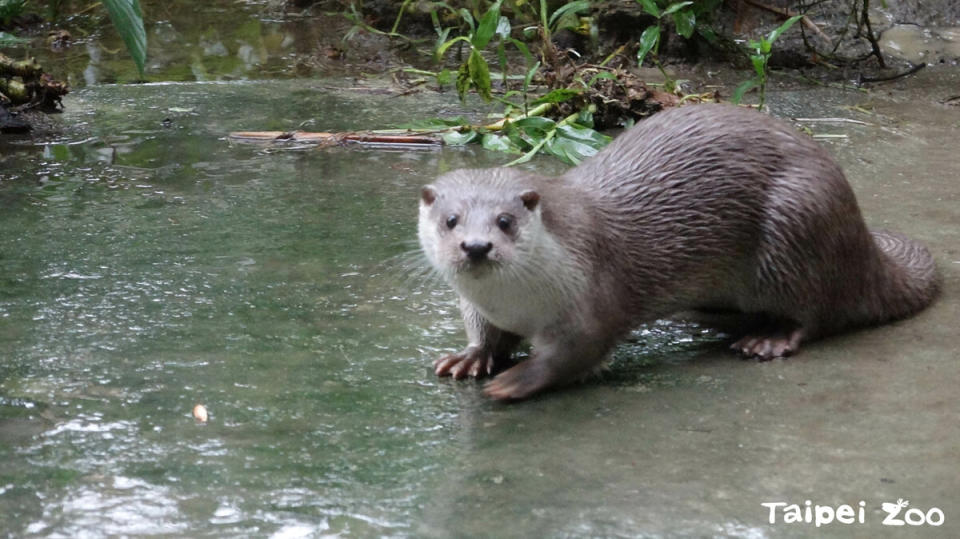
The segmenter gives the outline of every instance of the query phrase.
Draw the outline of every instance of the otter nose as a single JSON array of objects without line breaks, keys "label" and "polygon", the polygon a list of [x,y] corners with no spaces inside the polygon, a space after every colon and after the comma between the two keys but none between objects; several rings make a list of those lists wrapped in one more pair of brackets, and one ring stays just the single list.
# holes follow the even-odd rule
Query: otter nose
[{"label": "otter nose", "polygon": [[493,245],[492,242],[486,241],[465,241],[461,243],[461,247],[466,253],[469,258],[474,261],[479,261],[485,259],[487,255],[492,249]]}]

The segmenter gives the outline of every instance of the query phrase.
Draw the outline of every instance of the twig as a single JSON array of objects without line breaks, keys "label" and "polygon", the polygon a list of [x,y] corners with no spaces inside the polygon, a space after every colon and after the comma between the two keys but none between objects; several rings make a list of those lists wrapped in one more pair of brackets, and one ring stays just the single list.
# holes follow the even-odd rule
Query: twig
[{"label": "twig", "polygon": [[846,118],[830,117],[832,118],[793,118],[794,121],[816,123],[816,122],[833,123],[849,123],[861,125],[871,126],[872,124],[858,120],[850,119]]},{"label": "twig", "polygon": [[867,83],[884,82],[898,79],[915,73],[926,67],[926,63],[921,63],[904,72],[888,76],[878,77],[863,77],[862,74],[858,77],[858,86]]},{"label": "twig", "polygon": [[867,31],[866,37],[871,45],[873,55],[877,57],[880,68],[886,68],[885,62],[881,53],[877,38],[873,32],[869,16],[869,0],[862,0],[862,10],[861,14],[862,20],[866,27]]}]

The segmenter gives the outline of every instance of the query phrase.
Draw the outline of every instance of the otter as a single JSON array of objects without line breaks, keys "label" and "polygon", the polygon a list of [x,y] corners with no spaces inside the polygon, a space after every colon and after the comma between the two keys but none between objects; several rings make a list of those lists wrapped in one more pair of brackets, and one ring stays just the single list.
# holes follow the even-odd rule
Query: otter
[{"label": "otter", "polygon": [[[511,168],[457,170],[444,174],[420,191],[418,239],[429,264],[457,291],[468,340],[466,348],[435,361],[436,375],[458,378],[497,375],[484,386],[485,393],[495,399],[516,400],[581,378],[603,362],[620,339],[641,323],[689,310],[728,310],[762,317],[764,324],[731,345],[741,355],[766,360],[795,354],[801,342],[910,316],[930,304],[939,291],[939,274],[927,248],[897,233],[867,230],[853,192],[839,166],[819,144],[787,124],[756,111],[727,105],[691,105],[658,113],[622,134],[603,150],[561,176],[553,178]],[[511,355],[524,338],[532,345],[530,358],[511,366]]]}]

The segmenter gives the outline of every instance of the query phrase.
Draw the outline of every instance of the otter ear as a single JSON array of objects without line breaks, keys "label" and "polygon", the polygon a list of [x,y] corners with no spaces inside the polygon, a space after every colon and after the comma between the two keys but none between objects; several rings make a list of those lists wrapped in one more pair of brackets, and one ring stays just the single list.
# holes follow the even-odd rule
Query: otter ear
[{"label": "otter ear", "polygon": [[435,187],[431,185],[427,185],[422,187],[420,195],[423,203],[428,206],[432,204],[437,198],[437,193]]},{"label": "otter ear", "polygon": [[540,199],[540,195],[536,191],[532,190],[527,190],[520,194],[520,198],[523,204],[529,211],[533,211],[539,203]]}]

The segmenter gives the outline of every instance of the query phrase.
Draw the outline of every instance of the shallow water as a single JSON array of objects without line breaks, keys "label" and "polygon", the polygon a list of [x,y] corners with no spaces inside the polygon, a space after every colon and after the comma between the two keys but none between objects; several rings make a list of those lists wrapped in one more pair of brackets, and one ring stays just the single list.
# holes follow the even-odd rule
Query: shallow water
[{"label": "shallow water", "polygon": [[[440,354],[463,345],[454,296],[441,285],[409,275],[418,186],[447,169],[498,164],[506,159],[471,149],[393,152],[272,148],[233,144],[224,138],[232,130],[289,129],[308,119],[313,129],[368,129],[406,120],[412,112],[453,110],[453,96],[392,96],[331,90],[346,80],[90,87],[67,97],[66,132],[55,140],[0,138],[0,414],[0,531],[9,536],[187,535],[192,536],[724,536],[895,535],[919,530],[883,527],[881,504],[906,499],[914,509],[940,508],[947,522],[924,530],[930,537],[960,534],[960,408],[955,399],[960,377],[955,331],[960,314],[959,109],[944,103],[960,82],[957,71],[929,70],[870,93],[828,90],[776,92],[769,101],[778,115],[807,118],[846,117],[870,125],[804,120],[815,135],[846,135],[822,140],[845,166],[869,225],[902,231],[929,244],[944,274],[944,295],[934,306],[913,319],[808,345],[795,359],[758,364],[729,356],[717,335],[688,325],[653,323],[620,348],[611,369],[592,382],[510,407],[488,402],[476,383],[436,379],[428,366]],[[764,502],[865,506],[863,524],[769,524]],[[561,170],[559,163],[545,159],[527,165],[549,173]],[[190,411],[201,402],[210,411],[207,423],[197,423]]]}]

